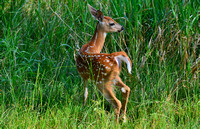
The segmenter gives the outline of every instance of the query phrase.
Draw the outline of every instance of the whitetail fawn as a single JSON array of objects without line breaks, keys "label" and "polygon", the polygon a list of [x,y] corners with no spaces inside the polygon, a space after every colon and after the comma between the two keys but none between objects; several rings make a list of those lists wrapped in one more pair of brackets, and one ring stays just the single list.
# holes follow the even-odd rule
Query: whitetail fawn
[{"label": "whitetail fawn", "polygon": [[[85,105],[87,98],[88,94],[87,83],[88,79],[94,80],[96,83],[98,89],[104,96],[109,103],[114,107],[116,116],[116,120],[118,121],[121,108],[122,110],[122,118],[125,123],[126,119],[126,109],[130,91],[130,88],[122,82],[121,78],[119,77],[121,66],[121,62],[124,61],[127,65],[128,72],[131,73],[131,66],[132,64],[129,58],[125,52],[117,52],[109,54],[101,53],[100,53],[103,47],[105,40],[106,34],[109,32],[121,32],[124,28],[111,18],[107,16],[104,16],[102,12],[93,8],[92,6],[88,5],[90,12],[94,18],[98,20],[98,23],[97,23],[95,32],[90,42],[82,46],[82,48],[80,49],[76,59],[76,65],[79,73],[82,78],[83,78],[84,82],[84,89],[85,91],[84,96],[84,100],[83,105]],[[121,105],[121,103],[116,97],[114,93],[112,88],[113,86],[117,86],[120,90],[123,96],[123,101]]]}]

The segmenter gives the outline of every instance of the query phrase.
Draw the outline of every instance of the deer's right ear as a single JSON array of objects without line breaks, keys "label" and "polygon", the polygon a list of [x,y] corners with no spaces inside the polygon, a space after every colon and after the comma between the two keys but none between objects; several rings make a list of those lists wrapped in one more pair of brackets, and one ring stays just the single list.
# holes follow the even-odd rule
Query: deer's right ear
[{"label": "deer's right ear", "polygon": [[97,10],[88,4],[88,5],[90,12],[94,18],[101,22],[103,21],[104,16],[102,12],[98,10]]}]

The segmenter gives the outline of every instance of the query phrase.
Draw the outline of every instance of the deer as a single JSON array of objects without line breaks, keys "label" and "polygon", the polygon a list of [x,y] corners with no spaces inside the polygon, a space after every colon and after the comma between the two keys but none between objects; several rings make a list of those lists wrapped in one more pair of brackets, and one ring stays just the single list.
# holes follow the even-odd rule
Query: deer
[{"label": "deer", "polygon": [[[82,46],[77,55],[76,60],[76,65],[78,72],[83,79],[84,90],[83,99],[83,107],[86,103],[86,102],[88,95],[88,88],[87,83],[89,79],[94,81],[96,83],[96,87],[105,98],[112,106],[114,108],[115,114],[115,119],[117,122],[119,121],[119,115],[123,115],[120,118],[123,122],[126,122],[126,113],[128,100],[130,92],[130,88],[125,84],[123,82],[119,75],[122,67],[122,62],[126,62],[128,71],[131,75],[132,64],[130,59],[124,51],[111,53],[111,54],[104,53],[100,53],[104,45],[105,40],[107,33],[111,32],[120,32],[124,30],[124,28],[110,17],[106,16],[104,16],[102,12],[98,10],[97,10],[90,5],[88,3],[89,10],[91,14],[98,22],[96,25],[96,28],[93,36],[91,40],[86,44]],[[120,89],[121,92],[123,97],[123,101],[118,100],[115,94],[114,89],[115,86]],[[120,112],[121,109],[121,114]]]}]

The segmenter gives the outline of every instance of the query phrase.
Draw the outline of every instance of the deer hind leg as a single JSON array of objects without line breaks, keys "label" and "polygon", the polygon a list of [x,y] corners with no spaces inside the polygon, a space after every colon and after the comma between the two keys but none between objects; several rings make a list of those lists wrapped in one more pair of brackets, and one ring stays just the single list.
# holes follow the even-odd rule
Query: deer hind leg
[{"label": "deer hind leg", "polygon": [[120,90],[123,96],[122,107],[122,113],[121,111],[123,122],[126,122],[126,112],[128,100],[130,92],[130,88],[125,84],[124,84],[119,76],[115,79],[117,79],[116,85]]},{"label": "deer hind leg", "polygon": [[84,85],[84,89],[83,100],[83,106],[85,106],[88,95],[88,91],[87,82],[88,81],[84,80],[84,84],[82,85]]},{"label": "deer hind leg", "polygon": [[104,96],[108,102],[112,105],[115,111],[116,119],[116,121],[118,121],[121,107],[121,102],[116,98],[114,92],[113,94],[112,88],[110,84],[105,84],[107,85],[103,84],[105,85],[99,85],[97,86],[98,88]]}]

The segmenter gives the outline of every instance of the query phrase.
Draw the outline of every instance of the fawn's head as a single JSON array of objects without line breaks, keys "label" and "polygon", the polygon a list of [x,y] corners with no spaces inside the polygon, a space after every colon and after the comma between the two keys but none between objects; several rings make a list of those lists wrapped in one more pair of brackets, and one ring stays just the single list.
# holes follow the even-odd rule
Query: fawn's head
[{"label": "fawn's head", "polygon": [[98,10],[97,10],[88,4],[88,5],[90,12],[95,19],[99,21],[99,26],[100,24],[101,29],[103,29],[103,31],[107,33],[110,32],[120,32],[124,30],[124,28],[119,24],[111,18],[107,16],[104,16],[102,12]]}]

